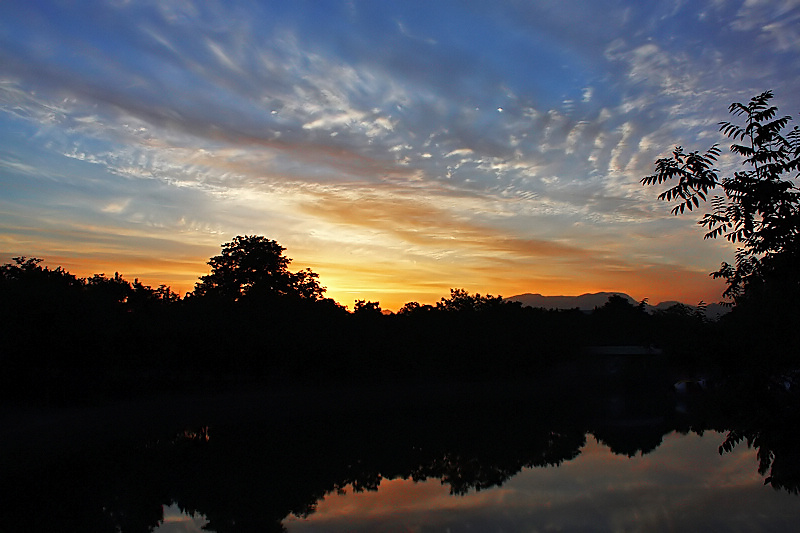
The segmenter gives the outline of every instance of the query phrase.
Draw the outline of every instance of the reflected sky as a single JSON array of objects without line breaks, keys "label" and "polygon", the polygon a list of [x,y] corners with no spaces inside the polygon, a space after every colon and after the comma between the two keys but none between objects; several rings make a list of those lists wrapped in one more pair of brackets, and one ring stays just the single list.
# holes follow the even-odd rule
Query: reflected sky
[{"label": "reflected sky", "polygon": [[724,439],[724,434],[709,432],[703,436],[672,434],[666,436],[662,445],[650,454],[631,458],[612,454],[607,447],[590,437],[578,458],[559,467],[525,469],[503,486],[460,496],[450,496],[448,487],[435,480],[417,483],[410,480],[383,480],[378,492],[330,494],[320,503],[316,512],[306,519],[290,516],[283,522],[290,532],[341,531],[676,531],[690,530],[737,531],[769,531],[790,530],[800,517],[800,504],[795,496],[770,489],[756,471],[755,452],[739,445],[732,453],[719,456],[718,447]]},{"label": "reflected sky", "polygon": [[205,532],[207,533],[213,530],[203,528],[210,523],[205,516],[197,513],[190,513],[184,510],[176,503],[163,506],[163,520],[153,529],[153,533],[186,533]]}]

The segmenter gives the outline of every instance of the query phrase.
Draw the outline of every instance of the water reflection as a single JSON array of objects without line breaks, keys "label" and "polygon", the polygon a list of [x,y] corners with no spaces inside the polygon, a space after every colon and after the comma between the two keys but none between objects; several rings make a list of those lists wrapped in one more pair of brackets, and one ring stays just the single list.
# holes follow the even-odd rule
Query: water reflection
[{"label": "water reflection", "polygon": [[612,453],[607,447],[590,437],[577,458],[556,468],[526,468],[502,486],[457,497],[452,496],[446,485],[436,480],[419,483],[408,480],[383,480],[377,492],[326,495],[314,514],[306,519],[288,517],[284,522],[290,533],[353,531],[530,531],[534,530],[601,531],[638,531],[715,530],[777,531],[790,529],[800,515],[796,499],[789,495],[776,495],[764,490],[762,479],[752,467],[752,454],[745,448],[737,448],[729,456],[721,457],[716,450],[725,434],[709,432],[703,435],[673,433],[666,436],[662,445],[651,454],[630,458]]},{"label": "water reflection", "polygon": [[[7,437],[0,442],[0,474],[13,491],[2,504],[3,524],[11,531],[50,531],[54,529],[132,532],[197,527],[213,531],[276,531],[327,526],[344,530],[394,528],[386,507],[407,509],[402,517],[424,530],[445,524],[453,530],[468,526],[482,530],[558,529],[667,529],[696,522],[719,530],[722,524],[738,527],[800,519],[797,496],[800,444],[797,395],[729,384],[693,396],[677,398],[671,384],[639,379],[629,382],[586,382],[563,386],[563,382],[476,384],[405,388],[279,390],[151,401],[120,406],[4,418]],[[763,487],[765,481],[779,492]]]},{"label": "water reflection", "polygon": [[203,515],[196,513],[189,513],[181,508],[178,504],[173,502],[172,504],[162,506],[163,517],[161,521],[152,529],[153,533],[213,533],[213,531],[205,527],[209,525],[209,520]]}]

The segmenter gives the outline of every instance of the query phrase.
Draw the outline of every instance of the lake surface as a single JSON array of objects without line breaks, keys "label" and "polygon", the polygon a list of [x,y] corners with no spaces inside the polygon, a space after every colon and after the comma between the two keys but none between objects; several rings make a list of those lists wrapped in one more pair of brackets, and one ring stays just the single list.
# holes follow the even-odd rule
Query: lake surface
[{"label": "lake surface", "polygon": [[766,393],[759,400],[738,390],[697,391],[689,396],[653,383],[636,386],[603,382],[603,386],[554,386],[463,384],[418,387],[322,388],[241,391],[223,394],[175,395],[103,406],[50,409],[7,409],[0,413],[4,436],[0,444],[0,474],[12,492],[1,502],[3,524],[10,531],[283,531],[786,531],[800,523],[800,464],[799,403],[794,395]]},{"label": "lake surface", "polygon": [[383,480],[376,492],[353,493],[349,486],[346,494],[327,494],[314,513],[306,518],[289,517],[283,522],[289,532],[400,531],[526,531],[791,531],[800,523],[800,503],[797,496],[764,487],[764,478],[757,473],[755,452],[744,447],[722,457],[717,450],[725,435],[709,431],[703,435],[668,434],[659,448],[648,455],[631,457],[617,455],[591,437],[577,458],[558,467],[526,468],[501,486],[459,496],[450,494],[449,488],[436,479],[418,483],[408,480]]}]

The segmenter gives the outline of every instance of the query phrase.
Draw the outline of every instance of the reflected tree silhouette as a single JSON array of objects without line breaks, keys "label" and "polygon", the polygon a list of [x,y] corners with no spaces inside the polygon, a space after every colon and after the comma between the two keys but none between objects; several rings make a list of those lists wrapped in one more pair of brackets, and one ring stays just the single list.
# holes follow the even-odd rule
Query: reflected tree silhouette
[{"label": "reflected tree silhouette", "polygon": [[743,383],[736,383],[736,392],[738,399],[746,398],[746,404],[738,405],[740,412],[736,421],[728,431],[726,438],[718,449],[720,454],[729,453],[738,445],[746,443],[747,447],[755,449],[758,465],[758,473],[766,477],[764,482],[777,490],[783,490],[795,494],[800,494],[800,394],[792,379],[788,377],[782,380],[771,380],[765,384],[761,379],[755,382],[748,380]]},{"label": "reflected tree silhouette", "polygon": [[[772,487],[797,494],[800,445],[798,410],[773,407],[798,404],[792,391],[745,409],[738,390],[716,389],[679,414],[669,401],[632,401],[611,414],[602,408],[611,392],[587,383],[573,389],[549,388],[541,381],[538,388],[509,391],[506,385],[493,390],[436,391],[435,400],[422,396],[415,402],[392,399],[363,403],[375,391],[340,395],[332,406],[329,394],[291,395],[288,409],[274,405],[281,396],[248,397],[225,407],[216,419],[144,440],[116,439],[106,443],[98,442],[79,452],[30,456],[23,463],[6,454],[2,466],[3,478],[17,490],[4,502],[3,523],[12,530],[47,530],[46,515],[63,517],[62,529],[90,527],[91,531],[148,531],[162,519],[162,505],[177,503],[184,512],[206,516],[208,529],[219,532],[248,531],[281,531],[286,515],[310,516],[326,493],[377,490],[383,479],[441,480],[455,496],[502,485],[525,468],[558,466],[579,456],[589,434],[606,443],[614,452],[627,455],[648,454],[672,431],[730,430],[721,450],[746,442],[755,448],[759,470]],[[592,393],[575,401],[579,391]]]}]

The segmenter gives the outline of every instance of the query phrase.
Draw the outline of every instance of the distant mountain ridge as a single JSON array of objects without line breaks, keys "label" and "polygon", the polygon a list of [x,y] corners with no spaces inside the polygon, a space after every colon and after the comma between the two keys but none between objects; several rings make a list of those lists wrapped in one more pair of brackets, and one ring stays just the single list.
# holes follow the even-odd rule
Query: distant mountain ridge
[{"label": "distant mountain ridge", "polygon": [[[599,292],[597,293],[588,293],[577,296],[546,296],[539,294],[526,293],[506,298],[506,300],[521,302],[523,306],[550,309],[573,309],[577,308],[583,311],[591,311],[598,307],[602,307],[611,296],[619,295],[637,306],[639,302],[625,293],[617,292]],[[716,319],[728,312],[729,308],[711,302],[706,308],[706,316],[710,319]],[[646,304],[646,311],[651,313],[655,311],[666,309],[681,302],[673,301],[665,301],[654,305]],[[683,304],[693,309],[697,307],[696,305]]]}]

